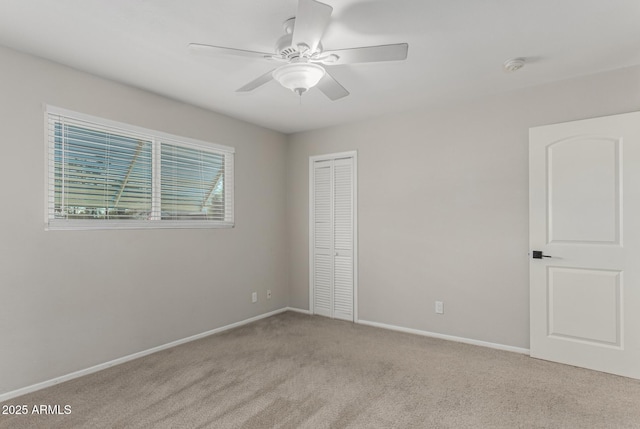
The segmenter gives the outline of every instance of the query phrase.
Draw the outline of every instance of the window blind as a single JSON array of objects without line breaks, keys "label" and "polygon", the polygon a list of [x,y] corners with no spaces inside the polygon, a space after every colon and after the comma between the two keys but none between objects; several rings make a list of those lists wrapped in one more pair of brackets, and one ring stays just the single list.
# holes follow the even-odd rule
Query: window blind
[{"label": "window blind", "polygon": [[228,154],[211,152],[191,147],[185,147],[173,144],[161,143],[161,219],[178,220],[203,219],[210,220],[223,221],[233,215],[230,211],[231,205],[226,203],[232,198],[232,185],[226,181],[231,175],[232,164]]},{"label": "window blind", "polygon": [[100,119],[48,106],[46,117],[47,164],[48,174],[46,220],[49,228],[56,229],[208,227],[233,227],[233,148],[206,143]]}]

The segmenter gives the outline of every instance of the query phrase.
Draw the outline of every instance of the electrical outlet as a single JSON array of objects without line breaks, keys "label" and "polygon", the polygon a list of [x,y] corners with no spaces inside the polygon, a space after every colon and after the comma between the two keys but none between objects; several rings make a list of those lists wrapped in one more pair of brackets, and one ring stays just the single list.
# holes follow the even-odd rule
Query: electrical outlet
[{"label": "electrical outlet", "polygon": [[438,314],[444,314],[444,305],[442,301],[435,301],[435,312]]},{"label": "electrical outlet", "polygon": [[271,299],[272,294],[271,290],[267,290],[267,299]]},{"label": "electrical outlet", "polygon": [[256,303],[258,300],[257,292],[253,292],[252,295],[252,303]]}]

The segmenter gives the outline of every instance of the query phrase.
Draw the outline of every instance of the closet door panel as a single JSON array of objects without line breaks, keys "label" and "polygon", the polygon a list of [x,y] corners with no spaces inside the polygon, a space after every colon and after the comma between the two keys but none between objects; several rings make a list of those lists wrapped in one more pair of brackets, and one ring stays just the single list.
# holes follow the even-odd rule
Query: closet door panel
[{"label": "closet door panel", "polygon": [[313,253],[313,267],[314,313],[322,315],[332,317],[333,287],[333,216],[332,212],[333,206],[333,191],[332,187],[333,177],[333,163],[330,161],[314,162],[314,174],[313,229],[313,238],[314,242]]},{"label": "closet door panel", "polygon": [[333,242],[334,246],[334,276],[333,280],[334,286],[333,312],[335,318],[353,320],[353,224],[354,220],[353,211],[353,158],[347,158],[334,160],[333,191],[333,208],[334,230]]}]

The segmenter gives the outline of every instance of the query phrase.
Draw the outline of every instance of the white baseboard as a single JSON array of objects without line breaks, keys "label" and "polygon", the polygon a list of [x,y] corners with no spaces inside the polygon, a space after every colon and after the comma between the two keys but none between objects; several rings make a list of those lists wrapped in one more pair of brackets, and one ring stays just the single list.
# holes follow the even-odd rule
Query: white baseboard
[{"label": "white baseboard", "polygon": [[[379,328],[407,333],[458,342],[485,347],[506,351],[522,354],[530,355],[530,351],[529,349],[482,341],[436,333],[392,325],[377,322],[373,322],[359,319],[355,323]],[[287,307],[285,311],[291,311],[309,315],[313,314],[310,311],[293,307]]]},{"label": "white baseboard", "polygon": [[457,342],[496,349],[506,351],[528,355],[530,354],[530,350],[528,349],[505,345],[460,337],[436,333],[398,326],[375,322],[372,322],[360,319],[356,323],[369,326],[407,333]]},{"label": "white baseboard", "polygon": [[[0,394],[0,402],[2,402],[70,380],[139,358],[163,350],[196,340],[266,318],[289,311],[310,315],[311,311],[292,307],[286,307],[280,309],[198,334],[119,358],[81,370],[9,392]],[[476,340],[419,330],[363,320],[359,319],[356,323],[369,326],[419,335],[491,348],[523,354],[529,355],[529,349],[521,348]]]},{"label": "white baseboard", "polygon": [[311,315],[311,312],[308,310],[301,309],[293,307],[288,307],[287,306],[286,311],[290,311],[304,314],[309,315]]},{"label": "white baseboard", "polygon": [[287,307],[273,311],[208,331],[165,344],[116,359],[68,374],[12,391],[6,393],[0,394],[0,402],[2,402],[73,379],[86,375],[148,355],[163,350],[196,340],[221,332],[228,330],[262,319],[267,318],[290,310],[297,311]]}]

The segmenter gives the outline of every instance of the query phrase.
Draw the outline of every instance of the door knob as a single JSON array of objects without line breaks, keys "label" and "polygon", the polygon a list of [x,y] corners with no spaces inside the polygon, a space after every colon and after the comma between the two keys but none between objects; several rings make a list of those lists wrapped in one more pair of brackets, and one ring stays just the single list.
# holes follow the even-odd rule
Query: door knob
[{"label": "door knob", "polygon": [[544,255],[542,251],[539,251],[535,250],[533,251],[532,252],[532,258],[537,259],[547,258],[551,258],[553,256],[545,255]]}]

